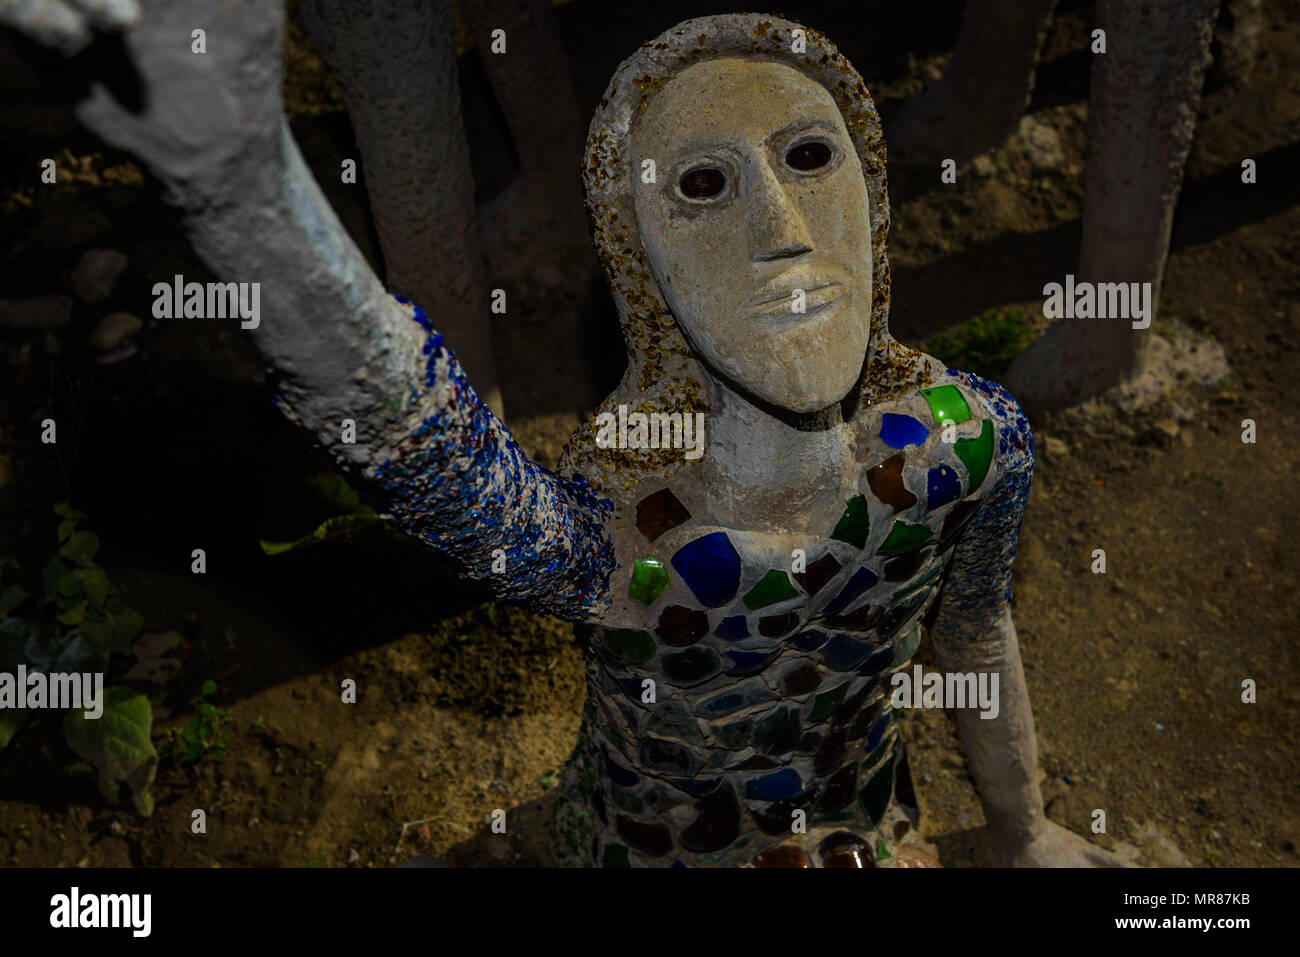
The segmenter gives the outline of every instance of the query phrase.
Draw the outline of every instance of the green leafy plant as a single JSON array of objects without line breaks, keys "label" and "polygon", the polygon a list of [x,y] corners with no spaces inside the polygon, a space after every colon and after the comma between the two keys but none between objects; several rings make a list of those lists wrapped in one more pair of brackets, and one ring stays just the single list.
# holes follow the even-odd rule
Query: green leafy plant
[{"label": "green leafy plant", "polygon": [[380,521],[378,513],[361,503],[359,496],[343,479],[333,475],[305,478],[272,509],[264,521],[260,544],[265,554],[274,555],[336,539],[346,538]]},{"label": "green leafy plant", "polygon": [[1023,308],[1017,307],[994,308],[961,324],[932,336],[925,346],[926,351],[953,367],[971,371],[986,378],[994,378],[1004,373],[1012,359],[1026,348],[1032,340],[1033,332]]},{"label": "green leafy plant", "polygon": [[[42,570],[44,602],[22,618],[14,613],[28,603],[29,595],[17,585],[0,592],[0,671],[15,674],[21,664],[30,673],[107,673],[112,655],[133,657],[132,645],[144,626],[143,616],[126,606],[95,557],[100,546],[97,534],[79,527],[85,516],[64,502],[57,505],[59,550]],[[158,756],[151,742],[152,713],[148,698],[124,685],[104,688],[101,717],[88,720],[84,709],[72,709],[66,713],[62,730],[71,749],[98,769],[101,792],[111,801],[117,801],[123,784],[127,785],[136,812],[148,816],[154,807],[149,791],[156,772]],[[0,712],[0,749],[5,749],[30,718],[27,708],[7,708]]]},{"label": "green leafy plant", "polygon": [[205,758],[217,761],[224,760],[230,736],[227,726],[229,718],[227,711],[216,706],[206,699],[217,693],[217,683],[209,678],[203,684],[195,700],[196,712],[184,725],[172,727],[167,730],[168,739],[161,751],[161,757],[170,757],[184,763],[195,764]]}]

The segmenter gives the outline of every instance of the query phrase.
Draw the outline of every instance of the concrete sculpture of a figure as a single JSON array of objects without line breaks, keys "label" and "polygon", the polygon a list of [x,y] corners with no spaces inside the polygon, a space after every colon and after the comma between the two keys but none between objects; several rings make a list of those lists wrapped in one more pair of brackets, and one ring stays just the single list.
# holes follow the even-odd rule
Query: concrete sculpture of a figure
[{"label": "concrete sculpture of a figure", "polygon": [[[587,659],[589,698],[553,833],[557,857],[568,863],[613,866],[919,866],[936,861],[917,833],[916,802],[890,699],[890,677],[914,655],[926,612],[943,669],[1001,676],[996,719],[962,711],[957,717],[987,816],[993,862],[1020,865],[1107,865],[1110,855],[1046,819],[1038,789],[1035,734],[1009,607],[1012,560],[1033,466],[1032,435],[1017,403],[1001,388],[902,345],[889,335],[888,207],[883,133],[862,79],[824,35],[771,15],[729,15],[686,21],[645,45],[619,67],[591,124],[584,174],[594,238],[621,317],[628,371],[600,411],[633,425],[609,442],[599,415],[572,437],[557,475],[530,462],[466,380],[433,315],[386,294],[329,209],[289,136],[278,100],[280,12],[275,4],[151,3],[126,42],[150,94],[142,111],[125,110],[100,87],[80,110],[84,121],[111,142],[135,152],[167,186],[198,252],[222,279],[262,281],[263,320],[253,336],[277,374],[280,406],[360,478],[394,526],[435,548],[502,596],[577,623]],[[646,440],[646,423],[665,427],[704,414],[703,455]],[[202,21],[214,55],[200,65],[184,52],[191,28]],[[355,423],[356,443],[339,440],[344,419]]]}]

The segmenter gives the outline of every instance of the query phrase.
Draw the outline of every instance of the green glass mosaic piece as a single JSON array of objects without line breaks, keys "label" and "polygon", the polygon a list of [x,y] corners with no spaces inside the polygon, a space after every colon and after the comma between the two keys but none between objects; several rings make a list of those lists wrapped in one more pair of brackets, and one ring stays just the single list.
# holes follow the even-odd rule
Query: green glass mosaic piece
[{"label": "green glass mosaic piece", "polygon": [[616,785],[611,785],[611,797],[614,804],[620,809],[633,814],[640,813],[644,807],[643,801],[637,796]]},{"label": "green glass mosaic piece", "polygon": [[893,739],[882,735],[882,740],[873,751],[868,752],[867,756],[862,762],[860,767],[863,772],[867,772],[878,764],[882,758],[892,755],[893,751]]},{"label": "green glass mosaic piece", "polygon": [[923,526],[909,524],[896,521],[878,551],[882,555],[898,555],[915,549],[933,537],[933,531]]},{"label": "green glass mosaic piece", "polygon": [[763,754],[776,755],[791,751],[798,746],[801,731],[798,709],[793,707],[786,707],[776,709],[758,720],[755,727],[754,738],[755,747]]},{"label": "green glass mosaic piece", "polygon": [[877,837],[876,848],[876,856],[877,860],[883,860],[891,858],[892,856],[888,850],[883,838]]},{"label": "green glass mosaic piece", "polygon": [[636,558],[635,561],[628,593],[630,597],[648,606],[669,586],[669,575],[662,562],[655,557]]},{"label": "green glass mosaic piece", "polygon": [[628,847],[621,845],[609,845],[605,847],[603,857],[603,867],[610,868],[630,868],[630,864],[628,852]]},{"label": "green glass mosaic piece", "polygon": [[648,632],[630,629],[619,629],[608,632],[604,639],[605,646],[614,654],[624,661],[633,664],[643,663],[652,657],[656,648],[655,640]]},{"label": "green glass mosaic piece", "polygon": [[742,599],[749,609],[756,609],[795,597],[798,593],[791,583],[787,574],[779,570],[771,570],[764,575]]},{"label": "green glass mosaic piece", "polygon": [[945,567],[941,564],[935,564],[921,575],[909,582],[895,593],[891,602],[891,607],[898,604],[907,597],[930,584],[943,572]]},{"label": "green glass mosaic piece", "polygon": [[977,437],[957,440],[954,444],[954,451],[965,465],[970,478],[968,494],[978,489],[987,474],[992,458],[994,445],[992,422],[987,419],[982,423],[981,432]]},{"label": "green glass mosaic piece", "polygon": [[920,390],[929,405],[935,423],[941,424],[948,420],[958,424],[971,418],[970,408],[958,388],[951,384]]},{"label": "green glass mosaic piece", "polygon": [[819,695],[815,698],[813,707],[808,720],[814,722],[826,719],[841,703],[844,697],[847,685],[843,684]]},{"label": "green glass mosaic piece", "polygon": [[845,510],[832,533],[831,538],[849,543],[858,548],[864,548],[869,532],[869,519],[867,503],[864,496],[858,495],[847,501]]},{"label": "green glass mosaic piece", "polygon": [[893,757],[891,756],[874,774],[865,786],[859,791],[858,802],[869,823],[870,828],[876,828],[888,805],[893,786]]},{"label": "green glass mosaic piece", "polygon": [[916,651],[920,641],[920,625],[917,621],[900,640],[896,646],[896,652],[894,660],[895,665],[905,663]]}]

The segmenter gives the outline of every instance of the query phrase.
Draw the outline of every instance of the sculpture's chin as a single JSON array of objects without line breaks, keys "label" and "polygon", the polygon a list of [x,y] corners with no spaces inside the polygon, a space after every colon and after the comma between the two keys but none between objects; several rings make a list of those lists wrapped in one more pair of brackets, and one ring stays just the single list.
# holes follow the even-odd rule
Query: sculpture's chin
[{"label": "sculpture's chin", "polygon": [[792,357],[787,354],[755,367],[726,369],[728,377],[744,386],[747,391],[769,405],[797,414],[811,414],[823,411],[844,399],[854,387],[861,373],[861,361],[854,363],[830,360],[824,355],[814,361],[811,356],[804,362],[791,362]]}]

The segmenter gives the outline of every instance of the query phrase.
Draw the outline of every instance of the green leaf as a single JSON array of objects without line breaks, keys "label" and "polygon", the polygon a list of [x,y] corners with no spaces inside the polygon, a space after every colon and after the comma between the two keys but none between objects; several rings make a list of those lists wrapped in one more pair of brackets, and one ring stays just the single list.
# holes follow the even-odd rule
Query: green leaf
[{"label": "green leaf", "polygon": [[60,549],[59,554],[83,567],[89,567],[93,565],[93,558],[100,546],[99,537],[93,532],[83,530],[74,532]]},{"label": "green leaf", "polygon": [[65,501],[54,505],[54,512],[61,517],[74,521],[84,519],[85,515],[74,509]]},{"label": "green leaf", "polygon": [[306,866],[310,868],[323,868],[327,866],[325,854],[322,852],[316,852],[308,861]]},{"label": "green leaf", "polygon": [[300,482],[291,494],[278,504],[264,521],[260,544],[266,555],[274,555],[352,534],[379,521],[379,515],[361,502],[355,490],[337,476],[316,476]]},{"label": "green leaf", "polygon": [[16,584],[5,589],[0,595],[0,617],[8,616],[11,611],[23,603],[29,596],[27,592]]},{"label": "green leaf", "polygon": [[64,722],[64,730],[69,746],[80,756],[98,768],[100,791],[109,800],[116,803],[122,783],[129,788],[135,810],[143,816],[149,816],[153,809],[153,799],[148,790],[156,774],[158,757],[150,739],[152,715],[148,698],[124,686],[116,686],[105,690],[103,697],[103,714],[97,719],[87,718],[84,710],[76,709],[68,713]]},{"label": "green leaf", "polygon": [[92,614],[81,626],[80,632],[101,650],[111,653],[130,654],[132,643],[143,629],[144,619],[140,614],[124,606],[117,597],[113,596],[106,601],[103,611]]},{"label": "green leaf", "polygon": [[216,693],[217,689],[217,683],[212,679],[206,679],[201,686],[200,695],[207,696]]},{"label": "green leaf", "polygon": [[57,583],[55,593],[58,598],[67,599],[78,597],[86,592],[82,569],[69,569]]},{"label": "green leaf", "polygon": [[47,563],[41,575],[46,603],[55,600],[59,584],[71,569],[69,565],[57,554]]},{"label": "green leaf", "polygon": [[61,624],[70,625],[80,625],[84,619],[87,607],[87,602],[83,601],[68,610],[58,615],[58,620]]},{"label": "green leaf", "polygon": [[73,520],[63,520],[58,526],[58,539],[61,543],[66,541],[69,537],[76,529],[76,522]]},{"label": "green leaf", "polygon": [[102,609],[106,600],[113,588],[102,569],[95,567],[80,570],[85,592],[91,603],[97,609]]}]

